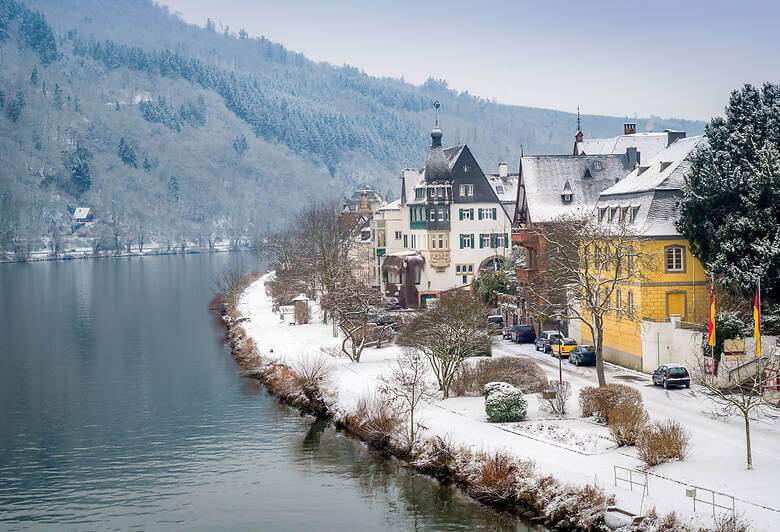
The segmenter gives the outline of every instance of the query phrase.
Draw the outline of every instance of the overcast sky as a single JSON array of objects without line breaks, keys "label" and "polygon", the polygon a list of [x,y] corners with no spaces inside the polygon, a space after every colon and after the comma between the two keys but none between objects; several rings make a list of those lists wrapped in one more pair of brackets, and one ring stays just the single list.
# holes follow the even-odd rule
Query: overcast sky
[{"label": "overcast sky", "polygon": [[583,113],[622,116],[650,116],[704,119],[723,112],[730,90],[746,83],[780,82],[780,1],[709,0],[597,1],[566,2],[554,0],[523,2],[509,0],[492,2],[387,0],[382,2],[356,1],[158,0],[190,22],[203,26],[208,17],[233,29],[245,28],[251,36],[264,36],[314,60],[355,66],[372,75],[398,77],[419,85],[429,76],[446,79],[452,88],[505,103],[572,111],[579,105]]}]

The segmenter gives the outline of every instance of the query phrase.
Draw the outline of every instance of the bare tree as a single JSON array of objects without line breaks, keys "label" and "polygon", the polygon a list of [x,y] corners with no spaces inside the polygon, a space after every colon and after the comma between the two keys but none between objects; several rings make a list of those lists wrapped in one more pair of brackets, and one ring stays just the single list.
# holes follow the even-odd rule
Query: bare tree
[{"label": "bare tree", "polygon": [[[389,326],[381,327],[369,323],[370,314],[384,301],[382,295],[376,290],[352,278],[334,286],[325,294],[321,298],[321,307],[332,314],[344,336],[342,347],[343,353],[354,362],[359,362],[363,350],[367,347],[379,345]],[[380,329],[372,332],[371,328]]]},{"label": "bare tree", "polygon": [[382,383],[381,391],[394,398],[401,400],[409,417],[408,448],[412,448],[416,441],[416,433],[417,425],[415,421],[415,411],[420,401],[436,398],[435,386],[430,379],[430,367],[426,361],[421,360],[420,356],[407,349],[396,361],[389,377],[382,377]]},{"label": "bare tree", "polygon": [[746,362],[741,362],[729,371],[722,365],[718,376],[704,364],[704,357],[699,357],[698,364],[693,377],[705,390],[707,396],[713,402],[716,415],[727,416],[738,414],[742,416],[745,428],[746,458],[746,466],[748,470],[753,468],[751,444],[750,419],[751,414],[772,415],[773,407],[765,399],[764,394],[769,380],[776,377],[780,369],[780,360],[773,351],[767,356],[754,358]]},{"label": "bare tree", "polygon": [[238,304],[238,301],[243,290],[243,281],[246,274],[246,270],[242,262],[237,262],[225,268],[215,282],[218,294],[222,295],[227,303],[234,309]]},{"label": "bare tree", "polygon": [[611,312],[626,313],[633,318],[633,308],[618,305],[616,292],[623,286],[646,278],[647,273],[655,268],[654,254],[645,251],[642,237],[634,232],[628,223],[597,223],[591,217],[563,215],[536,230],[544,245],[539,274],[530,287],[534,309],[537,314],[579,320],[588,328],[595,345],[597,374],[599,386],[606,385],[603,362],[604,323],[606,315]]},{"label": "bare tree", "polygon": [[443,396],[447,399],[454,376],[465,358],[485,352],[489,352],[492,342],[487,325],[488,307],[464,291],[454,291],[443,295],[434,307],[421,313],[402,328],[400,343],[422,352],[428,359]]}]

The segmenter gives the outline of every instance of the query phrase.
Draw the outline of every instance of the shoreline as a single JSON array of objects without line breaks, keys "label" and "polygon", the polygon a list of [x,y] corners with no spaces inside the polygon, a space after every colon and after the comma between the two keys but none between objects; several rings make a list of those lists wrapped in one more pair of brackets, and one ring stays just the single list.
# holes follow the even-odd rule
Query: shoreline
[{"label": "shoreline", "polygon": [[[389,438],[375,436],[360,425],[359,417],[354,410],[350,411],[328,403],[317,393],[313,394],[301,389],[290,389],[289,375],[294,373],[295,364],[284,363],[271,351],[265,355],[261,354],[255,342],[243,326],[252,320],[216,297],[209,308],[223,324],[232,355],[244,376],[259,380],[269,394],[282,403],[295,408],[300,412],[331,423],[350,437],[356,437],[381,454],[399,459],[419,473],[427,475],[445,483],[454,483],[472,498],[491,507],[508,512],[532,526],[543,526],[551,530],[569,531],[574,530],[606,531],[618,529],[625,531],[643,530],[627,523],[621,527],[609,527],[605,522],[606,510],[614,505],[614,499],[595,485],[577,487],[535,470],[535,463],[530,460],[518,460],[500,451],[475,453],[464,447],[459,447],[451,443],[446,435],[430,437],[423,443],[427,451],[415,455],[393,443]],[[242,302],[249,288],[259,283],[264,290],[264,276],[254,272],[244,279],[241,300]],[[504,485],[510,477],[512,485],[491,486],[484,483],[485,469],[490,474],[505,473]]]},{"label": "shoreline", "polygon": [[120,258],[135,257],[146,257],[180,255],[237,252],[245,252],[250,250],[244,249],[233,249],[228,245],[216,245],[213,249],[198,247],[194,247],[183,251],[179,250],[164,250],[160,248],[151,248],[150,250],[142,252],[133,251],[129,252],[123,251],[118,253],[114,252],[101,252],[95,253],[88,250],[78,250],[74,252],[67,252],[54,256],[49,252],[40,251],[36,252],[31,252],[31,256],[25,259],[18,259],[14,258],[10,259],[0,257],[0,264],[16,264],[55,261],[66,261],[86,259]]}]

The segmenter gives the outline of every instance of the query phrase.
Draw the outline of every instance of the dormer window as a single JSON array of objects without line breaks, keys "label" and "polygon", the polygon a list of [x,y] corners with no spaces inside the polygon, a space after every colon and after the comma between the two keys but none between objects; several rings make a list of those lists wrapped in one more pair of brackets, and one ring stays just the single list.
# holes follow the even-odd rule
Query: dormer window
[{"label": "dormer window", "polygon": [[633,223],[635,221],[639,208],[639,206],[631,206],[629,210],[629,221]]},{"label": "dormer window", "polygon": [[565,203],[570,203],[572,200],[572,190],[569,181],[567,180],[564,186],[563,190],[561,194],[562,200]]},{"label": "dormer window", "polygon": [[474,194],[474,185],[472,184],[461,184],[460,187],[460,196],[466,197],[473,196]]},{"label": "dormer window", "polygon": [[661,161],[660,166],[660,171],[662,171],[663,172],[666,168],[672,164],[670,161]]},{"label": "dormer window", "polygon": [[594,169],[597,170],[602,170],[603,167],[602,162],[597,160],[598,161],[594,161]]},{"label": "dormer window", "polygon": [[504,189],[503,186],[497,186],[496,189],[497,194],[502,194],[504,193]]},{"label": "dormer window", "polygon": [[600,207],[598,211],[598,221],[601,222],[602,222],[604,218],[607,213],[608,208],[606,207]]}]

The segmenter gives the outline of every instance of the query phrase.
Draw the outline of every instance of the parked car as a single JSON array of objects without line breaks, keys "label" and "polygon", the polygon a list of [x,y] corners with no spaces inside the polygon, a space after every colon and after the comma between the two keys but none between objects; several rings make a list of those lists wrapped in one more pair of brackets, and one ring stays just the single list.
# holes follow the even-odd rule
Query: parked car
[{"label": "parked car", "polygon": [[660,366],[654,373],[652,377],[654,385],[661,385],[667,389],[673,386],[685,386],[686,388],[690,388],[690,376],[688,371],[684,366],[676,364],[668,364]]},{"label": "parked car", "polygon": [[397,297],[386,297],[385,300],[385,305],[384,305],[387,310],[398,310],[401,308],[399,300]]},{"label": "parked car", "polygon": [[514,326],[511,331],[511,339],[516,343],[531,343],[535,342],[536,338],[535,330],[533,326],[529,324],[520,324]]},{"label": "parked car", "polygon": [[487,317],[488,325],[492,328],[503,328],[504,321],[502,315],[491,315]]},{"label": "parked car", "polygon": [[552,341],[563,337],[557,331],[553,330],[547,330],[549,331],[544,331],[536,338],[535,343],[535,347],[537,351],[541,350],[545,353],[550,353],[551,349]]},{"label": "parked car", "polygon": [[512,335],[513,327],[504,327],[502,331],[502,335],[503,339],[505,339],[512,340]]},{"label": "parked car", "polygon": [[569,362],[577,366],[584,365],[595,364],[596,360],[595,351],[595,347],[592,345],[578,345],[570,352],[568,358]]},{"label": "parked car", "polygon": [[557,339],[552,342],[551,350],[552,356],[562,358],[568,358],[571,351],[577,346],[577,342],[571,338],[560,338],[562,339]]}]

